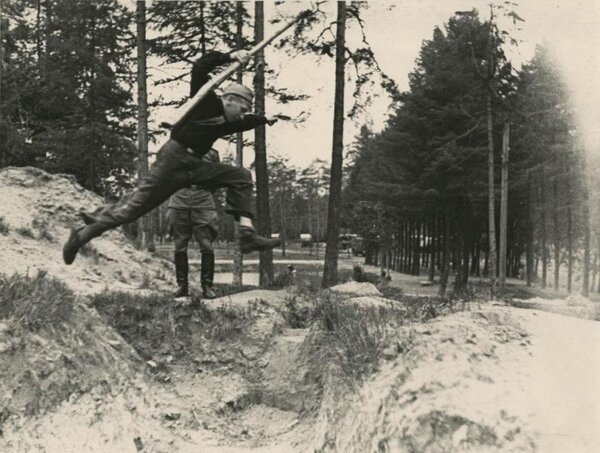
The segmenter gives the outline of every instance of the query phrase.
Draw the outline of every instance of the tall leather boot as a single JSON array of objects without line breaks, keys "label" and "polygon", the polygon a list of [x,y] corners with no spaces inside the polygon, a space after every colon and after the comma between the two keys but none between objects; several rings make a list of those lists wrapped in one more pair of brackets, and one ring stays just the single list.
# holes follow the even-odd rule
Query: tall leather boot
[{"label": "tall leather boot", "polygon": [[216,293],[212,290],[214,276],[214,272],[215,260],[213,251],[202,251],[201,256],[201,283],[203,294],[204,299],[213,299],[217,297]]},{"label": "tall leather boot", "polygon": [[189,295],[188,272],[189,271],[188,262],[188,257],[187,252],[175,252],[174,256],[175,264],[176,280],[178,285],[178,289],[173,296],[176,298],[181,297],[185,297]]}]

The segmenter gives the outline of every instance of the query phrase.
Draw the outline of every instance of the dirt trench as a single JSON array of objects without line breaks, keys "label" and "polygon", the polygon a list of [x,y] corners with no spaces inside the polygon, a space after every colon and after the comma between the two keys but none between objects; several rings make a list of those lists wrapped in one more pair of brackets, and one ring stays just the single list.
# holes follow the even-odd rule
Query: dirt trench
[{"label": "dirt trench", "polygon": [[[490,303],[467,305],[466,309],[424,322],[409,322],[394,328],[369,371],[359,379],[321,350],[332,337],[322,336],[324,326],[312,322],[309,328],[291,328],[289,313],[291,295],[286,291],[256,291],[237,294],[202,304],[178,304],[162,295],[135,296],[128,293],[100,294],[76,303],[72,316],[60,324],[41,325],[38,330],[18,329],[3,320],[0,324],[0,452],[270,452],[276,453],[315,452],[424,452],[558,452],[591,453],[600,442],[600,371],[596,358],[600,352],[600,323]],[[340,304],[354,304],[357,318],[372,316],[374,311],[391,302],[373,293],[341,294]]]},{"label": "dirt trench", "polygon": [[[169,312],[181,318],[168,320],[172,327],[188,333],[168,336],[156,318],[146,318],[134,325],[114,317],[112,321],[95,313],[93,308],[81,307],[90,317],[87,323],[70,329],[79,334],[68,340],[51,341],[50,336],[61,337],[55,332],[44,331],[10,343],[1,352],[3,361],[18,358],[7,372],[12,378],[4,390],[12,393],[3,422],[0,450],[8,452],[37,451],[99,451],[216,451],[305,451],[311,417],[318,406],[319,384],[317,377],[313,375],[301,348],[308,330],[288,328],[278,309],[283,305],[284,292],[255,291],[213,301],[209,308],[182,308]],[[211,330],[200,315],[242,313],[251,309],[251,317],[231,326],[226,332]],[[150,355],[138,346],[147,341],[150,328],[163,344]],[[106,350],[111,355],[101,360],[86,360],[100,350]],[[78,364],[68,370],[65,357]],[[75,353],[87,342],[88,352]],[[113,326],[100,331],[107,321]],[[89,373],[88,365],[99,368]],[[166,313],[159,311],[155,315],[162,318]],[[6,332],[7,341],[15,332]],[[105,305],[99,313],[108,314]],[[90,334],[81,334],[86,327]]]}]

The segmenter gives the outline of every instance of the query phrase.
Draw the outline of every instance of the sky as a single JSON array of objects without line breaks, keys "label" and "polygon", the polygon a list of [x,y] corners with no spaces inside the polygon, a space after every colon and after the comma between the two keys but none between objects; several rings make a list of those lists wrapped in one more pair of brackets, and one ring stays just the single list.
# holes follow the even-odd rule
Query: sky
[{"label": "sky", "polygon": [[[570,91],[585,145],[589,153],[600,157],[600,0],[521,0],[514,8],[525,21],[519,25],[521,30],[511,29],[520,42],[518,46],[510,50],[510,58],[517,67],[532,57],[536,44],[546,42],[554,55]],[[276,69],[277,75],[266,83],[310,96],[308,100],[282,106],[267,100],[267,115],[280,113],[293,117],[303,112],[306,119],[303,123],[279,122],[267,129],[268,154],[289,158],[291,164],[304,168],[317,158],[329,161],[331,157],[334,86],[334,69],[332,59],[322,59],[318,62],[312,57],[283,55],[271,47],[266,50],[265,58]],[[423,41],[431,38],[435,26],[441,27],[457,11],[478,9],[481,17],[487,17],[489,13],[489,2],[474,0],[421,0],[383,1],[371,2],[363,14],[366,36],[383,71],[395,80],[401,90],[408,89],[408,74],[413,70]],[[388,113],[389,99],[382,94],[358,121],[345,120],[345,149],[351,147],[361,125],[367,121],[376,132],[383,127]],[[309,7],[310,2],[288,2],[277,8],[273,2],[265,2],[267,19],[276,15],[290,16]],[[334,20],[335,16],[335,2],[328,2],[320,7]],[[223,153],[232,152],[234,147],[223,141],[215,146]],[[346,108],[350,109],[352,84],[347,83]],[[253,160],[253,153],[250,149],[245,155],[244,164],[249,165]],[[265,31],[266,37],[279,26],[267,24]],[[356,33],[349,32],[348,38],[351,44],[359,38]],[[172,88],[176,92],[187,93],[187,85]],[[162,118],[166,113],[161,110],[153,117]],[[157,93],[150,88],[150,96]]]}]

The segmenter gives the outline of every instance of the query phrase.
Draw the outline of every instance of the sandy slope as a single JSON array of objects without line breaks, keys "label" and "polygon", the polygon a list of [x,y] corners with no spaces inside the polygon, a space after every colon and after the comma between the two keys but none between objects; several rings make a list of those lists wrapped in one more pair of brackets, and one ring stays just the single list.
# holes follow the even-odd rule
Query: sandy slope
[{"label": "sandy slope", "polygon": [[522,379],[519,383],[526,391],[529,401],[534,409],[529,426],[530,431],[536,435],[540,452],[597,452],[600,448],[600,322],[571,318],[554,314],[534,311],[515,312],[515,317],[529,331],[531,342],[531,355],[528,360],[513,365],[522,369]]},{"label": "sandy slope", "polygon": [[554,452],[593,453],[600,443],[600,326],[598,322],[571,318],[554,314],[506,307],[484,307],[480,310],[456,314],[422,325],[412,326],[413,342],[409,352],[388,361],[361,389],[359,393],[344,409],[341,417],[328,420],[327,436],[330,447],[324,451],[362,452],[366,451],[417,452]]},{"label": "sandy slope", "polygon": [[167,288],[173,274],[172,265],[166,261],[136,250],[120,231],[111,231],[94,240],[84,253],[80,253],[72,266],[65,266],[62,260],[62,246],[68,236],[70,227],[79,222],[77,214],[80,210],[92,210],[105,204],[101,198],[78,185],[71,176],[63,175],[52,175],[33,167],[0,169],[0,218],[9,231],[0,235],[0,268],[2,273],[11,274],[15,272],[35,274],[40,269],[63,280],[73,289],[80,293],[90,293],[102,291],[108,284],[111,289],[130,290],[143,286],[153,288]]}]

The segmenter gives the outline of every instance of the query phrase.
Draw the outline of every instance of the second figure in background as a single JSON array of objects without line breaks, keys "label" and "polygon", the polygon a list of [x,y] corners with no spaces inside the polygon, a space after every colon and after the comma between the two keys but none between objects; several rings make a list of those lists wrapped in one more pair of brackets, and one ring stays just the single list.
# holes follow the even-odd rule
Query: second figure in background
[{"label": "second figure in background", "polygon": [[[189,295],[189,279],[188,246],[192,236],[198,241],[201,253],[201,277],[202,297],[208,299],[214,299],[216,295],[212,288],[214,276],[215,262],[213,243],[218,233],[218,216],[216,206],[212,192],[199,186],[191,186],[178,191],[170,197],[168,206],[173,235],[174,247],[174,258],[178,288],[174,297],[185,297]],[[212,149],[201,158],[207,162],[219,162],[219,155],[216,150]]]}]

